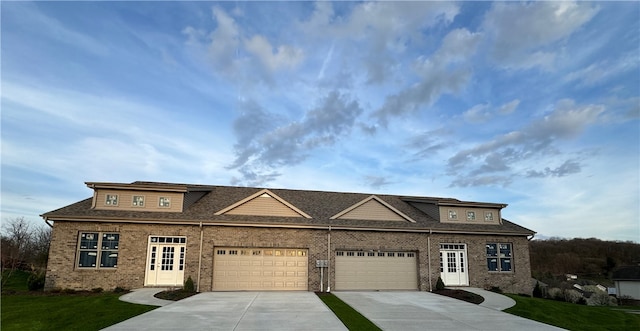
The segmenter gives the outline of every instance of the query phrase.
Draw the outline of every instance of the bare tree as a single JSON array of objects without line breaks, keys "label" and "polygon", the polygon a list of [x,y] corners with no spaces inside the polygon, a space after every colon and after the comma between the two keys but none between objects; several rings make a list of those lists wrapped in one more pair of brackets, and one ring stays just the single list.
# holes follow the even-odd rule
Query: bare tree
[{"label": "bare tree", "polygon": [[51,237],[51,229],[43,226],[34,229],[24,217],[17,217],[17,218],[7,220],[2,223],[0,235],[1,257],[2,285],[4,285],[14,271],[20,269],[29,270],[33,272],[45,269],[48,256],[49,245]]}]

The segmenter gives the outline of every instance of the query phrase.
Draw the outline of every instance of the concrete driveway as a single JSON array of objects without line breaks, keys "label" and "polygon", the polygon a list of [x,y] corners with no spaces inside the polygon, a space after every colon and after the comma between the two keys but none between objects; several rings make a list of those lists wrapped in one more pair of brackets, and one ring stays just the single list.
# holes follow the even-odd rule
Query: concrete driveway
[{"label": "concrete driveway", "polygon": [[122,330],[269,330],[347,330],[342,323],[313,292],[206,292],[172,303],[104,329],[109,331]]},{"label": "concrete driveway", "polygon": [[563,330],[556,327],[523,318],[486,307],[427,292],[334,292],[332,293],[355,309],[383,330],[477,330]]}]

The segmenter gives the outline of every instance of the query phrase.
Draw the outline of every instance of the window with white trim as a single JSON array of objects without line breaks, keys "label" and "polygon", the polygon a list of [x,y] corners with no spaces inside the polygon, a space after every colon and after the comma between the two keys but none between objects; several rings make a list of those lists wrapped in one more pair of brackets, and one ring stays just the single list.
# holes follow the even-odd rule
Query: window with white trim
[{"label": "window with white trim", "polygon": [[487,261],[487,267],[489,271],[498,272],[511,272],[513,267],[512,264],[512,245],[509,243],[486,243]]},{"label": "window with white trim", "polygon": [[81,232],[79,236],[77,267],[80,268],[109,269],[116,268],[117,266],[119,243],[119,233]]},{"label": "window with white trim", "polygon": [[160,197],[159,200],[159,207],[163,207],[167,208],[170,207],[170,198],[168,197]]},{"label": "window with white trim", "polygon": [[485,221],[493,221],[493,212],[485,212]]},{"label": "window with white trim", "polygon": [[132,203],[133,206],[138,207],[143,207],[144,205],[144,196],[133,196]]},{"label": "window with white trim", "polygon": [[476,217],[475,211],[467,211],[467,221],[473,221],[477,218]]},{"label": "window with white trim", "polygon": [[457,211],[455,210],[448,210],[448,215],[449,219],[455,220],[456,218],[457,220]]},{"label": "window with white trim", "polygon": [[117,206],[118,204],[118,195],[112,194],[107,194],[106,197],[105,201],[105,205],[113,206]]}]

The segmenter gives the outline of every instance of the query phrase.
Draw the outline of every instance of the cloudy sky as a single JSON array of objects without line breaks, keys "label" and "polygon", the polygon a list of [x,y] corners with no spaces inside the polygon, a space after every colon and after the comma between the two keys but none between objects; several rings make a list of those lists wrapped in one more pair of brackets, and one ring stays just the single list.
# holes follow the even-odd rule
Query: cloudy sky
[{"label": "cloudy sky", "polygon": [[34,2],[3,2],[1,8],[1,220],[22,216],[37,224],[43,224],[38,215],[91,196],[85,181],[133,182],[137,180],[450,197],[466,200],[507,203],[503,217],[538,232],[538,236],[583,237],[640,242],[640,2],[400,2],[236,2]]}]

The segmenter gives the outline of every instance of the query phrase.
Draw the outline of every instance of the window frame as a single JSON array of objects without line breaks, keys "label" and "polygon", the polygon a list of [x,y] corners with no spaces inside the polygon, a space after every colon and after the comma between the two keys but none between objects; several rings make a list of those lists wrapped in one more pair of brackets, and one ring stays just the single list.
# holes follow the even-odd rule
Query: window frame
[{"label": "window frame", "polygon": [[[501,242],[486,242],[486,248],[487,270],[491,273],[514,273],[514,260],[513,253],[514,249],[513,243]],[[490,246],[494,246],[496,248],[490,248]]]},{"label": "window frame", "polygon": [[485,221],[491,222],[494,221],[493,212],[494,211],[485,211]]},{"label": "window frame", "polygon": [[168,197],[162,196],[158,198],[158,206],[161,208],[170,208],[171,206],[171,201],[170,197]]},{"label": "window frame", "polygon": [[[118,266],[120,239],[120,232],[111,231],[79,231],[77,243],[75,263],[75,268],[81,270],[117,270]],[[93,256],[92,265],[86,266],[80,264],[87,261],[91,262],[91,259],[86,258]],[[111,265],[105,265],[103,264],[113,258]],[[94,235],[98,238],[94,239],[88,235]],[[108,239],[110,235],[114,239]],[[110,256],[115,253],[115,257]],[[91,247],[85,246],[86,245],[91,245]]]},{"label": "window frame", "polygon": [[456,220],[458,219],[457,215],[457,211],[453,209],[449,209],[448,212],[448,219],[451,220]]},{"label": "window frame", "polygon": [[119,195],[117,194],[106,194],[105,197],[105,206],[118,206],[119,202]]},{"label": "window frame", "polygon": [[[132,198],[132,205],[133,207],[142,208],[145,206],[145,202],[146,198],[144,195],[133,195]],[[138,198],[140,199],[137,199]]]},{"label": "window frame", "polygon": [[476,219],[476,211],[472,210],[467,210],[466,213],[466,220],[469,221],[475,221]]}]

